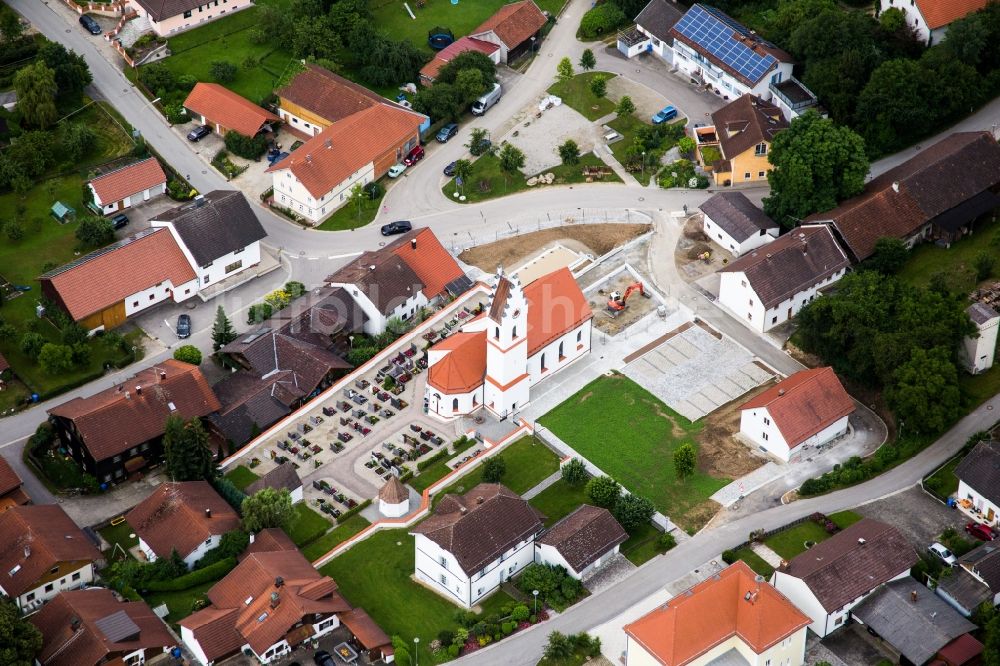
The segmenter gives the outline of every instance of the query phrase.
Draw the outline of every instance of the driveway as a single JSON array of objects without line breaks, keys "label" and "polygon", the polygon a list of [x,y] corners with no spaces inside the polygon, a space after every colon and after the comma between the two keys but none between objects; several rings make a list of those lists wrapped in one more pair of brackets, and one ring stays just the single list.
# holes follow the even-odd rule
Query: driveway
[{"label": "driveway", "polygon": [[968,522],[966,516],[957,509],[950,508],[923,491],[921,487],[916,486],[902,492],[859,507],[856,511],[864,516],[882,521],[895,526],[906,535],[918,552],[923,552],[929,544],[935,541],[944,529],[951,527],[964,535],[964,525]]}]

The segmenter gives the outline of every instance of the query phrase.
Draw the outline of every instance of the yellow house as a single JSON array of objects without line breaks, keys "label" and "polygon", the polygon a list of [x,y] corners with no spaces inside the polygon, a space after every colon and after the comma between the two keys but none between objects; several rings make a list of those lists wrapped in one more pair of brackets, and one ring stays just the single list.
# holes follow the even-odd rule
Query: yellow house
[{"label": "yellow house", "polygon": [[712,114],[713,126],[695,129],[695,135],[699,160],[711,171],[717,186],[724,186],[765,181],[771,165],[767,158],[772,140],[777,133],[790,126],[778,107],[754,95],[746,94]]}]

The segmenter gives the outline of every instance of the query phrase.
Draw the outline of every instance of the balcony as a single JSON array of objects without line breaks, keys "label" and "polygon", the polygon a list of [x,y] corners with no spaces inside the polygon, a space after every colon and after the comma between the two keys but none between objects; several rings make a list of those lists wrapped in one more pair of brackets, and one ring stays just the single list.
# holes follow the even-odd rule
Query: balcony
[{"label": "balcony", "polygon": [[818,104],[818,99],[813,93],[794,77],[791,77],[778,83],[770,82],[769,87],[770,91],[784,103],[787,107],[793,111],[798,112]]}]

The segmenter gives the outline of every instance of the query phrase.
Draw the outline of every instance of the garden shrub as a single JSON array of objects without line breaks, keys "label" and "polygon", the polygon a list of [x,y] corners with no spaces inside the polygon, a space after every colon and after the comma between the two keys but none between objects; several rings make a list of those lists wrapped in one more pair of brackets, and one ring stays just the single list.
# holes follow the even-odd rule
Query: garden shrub
[{"label": "garden shrub", "polygon": [[283,288],[293,300],[300,297],[305,293],[306,289],[303,283],[298,281],[290,281],[285,284]]},{"label": "garden shrub", "polygon": [[422,471],[428,467],[441,460],[448,458],[450,454],[446,448],[436,453],[430,457],[417,463],[417,467],[418,471]]},{"label": "garden shrub", "polygon": [[531,594],[533,590],[538,590],[543,601],[558,610],[563,609],[575,602],[582,593],[582,586],[579,581],[571,577],[563,567],[544,564],[530,564],[523,572],[518,581],[518,587],[526,594]]},{"label": "garden shrub", "polygon": [[194,365],[200,365],[202,361],[202,353],[195,345],[182,345],[175,350],[173,354],[174,359]]},{"label": "garden shrub", "polygon": [[258,135],[254,137],[249,137],[234,131],[230,131],[226,133],[224,141],[227,149],[232,153],[245,159],[258,160],[264,154],[267,149],[267,139],[262,135]]},{"label": "garden shrub", "polygon": [[627,17],[618,5],[610,2],[605,3],[587,11],[582,18],[579,32],[581,37],[588,39],[598,38],[616,29],[627,22]]}]

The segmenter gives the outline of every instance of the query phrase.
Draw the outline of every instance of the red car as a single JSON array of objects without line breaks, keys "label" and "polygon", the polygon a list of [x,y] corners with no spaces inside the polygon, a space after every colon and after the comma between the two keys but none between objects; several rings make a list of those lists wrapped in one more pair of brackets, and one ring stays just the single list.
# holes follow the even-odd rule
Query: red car
[{"label": "red car", "polygon": [[403,161],[404,165],[409,167],[414,165],[424,157],[425,151],[421,145],[417,145],[409,152]]},{"label": "red car", "polygon": [[997,538],[996,532],[988,526],[986,525],[974,522],[969,522],[965,527],[966,532],[970,535],[982,541],[991,541]]}]

